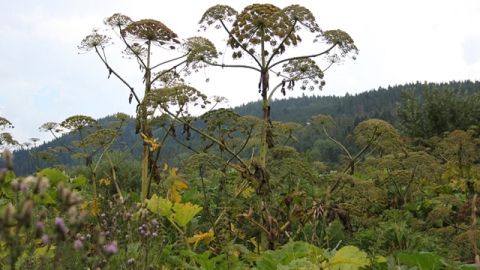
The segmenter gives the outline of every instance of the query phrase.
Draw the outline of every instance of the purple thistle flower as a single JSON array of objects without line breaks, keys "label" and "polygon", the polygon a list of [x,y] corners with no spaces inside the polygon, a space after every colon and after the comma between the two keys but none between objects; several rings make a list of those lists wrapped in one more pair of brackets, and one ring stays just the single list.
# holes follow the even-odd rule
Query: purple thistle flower
[{"label": "purple thistle flower", "polygon": [[36,228],[37,230],[41,230],[43,231],[45,227],[45,224],[43,222],[39,221],[37,222],[36,223]]},{"label": "purple thistle flower", "polygon": [[103,249],[106,254],[109,255],[113,255],[117,253],[118,251],[118,247],[116,242],[112,242],[106,245],[104,245]]},{"label": "purple thistle flower", "polygon": [[130,265],[134,264],[135,263],[135,259],[133,258],[131,258],[127,260],[127,264]]},{"label": "purple thistle flower", "polygon": [[19,189],[23,192],[24,192],[28,189],[28,185],[26,183],[22,182],[23,183],[20,183]]},{"label": "purple thistle flower", "polygon": [[74,241],[73,246],[75,250],[79,250],[79,249],[83,248],[83,242],[80,240],[78,239]]},{"label": "purple thistle flower", "polygon": [[60,217],[56,217],[54,223],[58,232],[60,232],[60,233],[64,240],[66,237],[67,232],[68,234],[68,228],[67,228],[63,219],[63,218]]},{"label": "purple thistle flower", "polygon": [[59,217],[56,217],[54,223],[57,227],[66,227],[64,222],[63,218]]},{"label": "purple thistle flower", "polygon": [[42,235],[41,240],[41,241],[43,245],[47,245],[49,243],[49,239],[48,235],[44,234],[46,235]]}]

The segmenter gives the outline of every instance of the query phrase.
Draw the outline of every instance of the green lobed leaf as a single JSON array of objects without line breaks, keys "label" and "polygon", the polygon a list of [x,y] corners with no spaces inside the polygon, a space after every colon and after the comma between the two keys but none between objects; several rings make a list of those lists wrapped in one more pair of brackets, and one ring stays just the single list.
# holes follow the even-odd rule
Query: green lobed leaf
[{"label": "green lobed leaf", "polygon": [[60,182],[64,182],[68,180],[70,178],[63,172],[54,168],[46,168],[37,173],[39,176],[43,176],[49,179],[50,185],[55,186]]},{"label": "green lobed leaf", "polygon": [[410,267],[416,267],[420,270],[432,270],[443,269],[443,265],[442,258],[438,255],[428,252],[400,252],[397,257],[399,262]]},{"label": "green lobed leaf", "polygon": [[170,217],[172,214],[172,209],[173,203],[167,199],[159,197],[156,194],[151,197],[151,199],[146,200],[147,205],[147,209],[156,214],[162,215],[162,216],[166,217]]},{"label": "green lobed leaf", "polygon": [[338,250],[335,254],[329,261],[327,265],[327,269],[334,270],[357,270],[361,268],[369,265],[369,260],[366,253],[360,250],[354,246],[346,246]]},{"label": "green lobed leaf", "polygon": [[186,203],[175,203],[173,206],[173,210],[174,212],[172,216],[173,221],[177,224],[182,227],[186,227],[187,224],[192,220],[195,215],[199,213],[202,209],[202,207],[188,202]]}]

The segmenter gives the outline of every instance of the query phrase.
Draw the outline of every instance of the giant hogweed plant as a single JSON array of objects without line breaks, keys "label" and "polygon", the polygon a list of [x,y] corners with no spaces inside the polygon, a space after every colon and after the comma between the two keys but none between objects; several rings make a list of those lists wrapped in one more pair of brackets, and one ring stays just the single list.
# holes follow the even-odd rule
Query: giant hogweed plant
[{"label": "giant hogweed plant", "polygon": [[[61,146],[51,150],[58,153],[63,152],[67,152],[74,158],[82,160],[85,166],[88,170],[87,176],[90,180],[92,185],[93,199],[92,206],[97,210],[99,201],[98,198],[97,183],[98,181],[97,172],[100,162],[104,159],[108,160],[112,170],[114,171],[114,165],[110,156],[110,150],[117,138],[121,135],[121,131],[125,123],[128,118],[125,114],[117,113],[114,119],[109,127],[100,127],[96,120],[88,116],[82,115],[77,115],[68,117],[60,123],[50,122],[44,123],[40,128],[41,131],[48,132],[56,139],[58,139],[58,135],[67,132],[72,135],[78,136],[78,140],[74,140],[71,144],[67,144],[61,143]],[[123,200],[123,195],[116,177],[112,177],[116,191],[121,200]]]},{"label": "giant hogweed plant", "polygon": [[8,147],[12,147],[17,146],[20,144],[13,137],[9,132],[5,132],[4,130],[14,128],[13,124],[7,119],[3,117],[0,116],[0,150],[4,150]]},{"label": "giant hogweed plant", "polygon": [[[191,39],[183,45],[175,32],[159,21],[152,19],[143,19],[136,21],[125,15],[117,13],[105,19],[105,23],[118,38],[124,47],[123,54],[132,59],[139,65],[139,70],[142,74],[143,92],[133,88],[133,82],[128,82],[124,75],[113,66],[107,57],[107,48],[111,43],[111,38],[105,34],[95,31],[83,39],[78,48],[83,51],[94,51],[108,71],[109,77],[112,75],[119,79],[129,90],[129,104],[134,100],[136,104],[137,122],[136,131],[144,142],[141,167],[141,201],[145,200],[148,196],[152,178],[156,177],[157,167],[155,155],[161,151],[161,144],[153,143],[152,123],[146,97],[154,90],[164,87],[170,87],[180,80],[179,73],[187,69],[189,64],[196,62],[196,56],[200,51],[206,58],[208,54],[216,55],[216,51],[210,50],[207,42],[200,38]],[[178,56],[167,59],[160,59],[166,55],[158,52],[163,48],[169,50],[182,49]]]},{"label": "giant hogweed plant", "polygon": [[[300,88],[314,90],[316,84],[320,89],[324,84],[323,78],[325,70],[345,57],[351,55],[355,56],[358,51],[352,39],[346,32],[339,30],[322,31],[313,14],[307,9],[298,5],[292,5],[282,9],[274,5],[268,4],[253,4],[244,8],[240,13],[227,5],[217,5],[210,8],[205,12],[200,21],[200,27],[204,30],[213,25],[218,29],[224,30],[228,36],[226,45],[231,48],[233,60],[250,59],[253,64],[237,64],[219,63],[215,58],[199,58],[202,62],[208,65],[222,67],[243,68],[255,71],[259,75],[258,84],[258,91],[261,95],[262,101],[263,122],[259,159],[260,164],[264,169],[266,165],[267,149],[272,147],[270,113],[270,103],[274,94],[279,90],[285,95],[287,89],[293,89],[296,82],[301,82]],[[302,42],[304,34],[302,31],[311,33],[314,42],[323,41],[324,48],[310,54],[293,56],[290,51]],[[277,84],[271,84],[271,73],[281,78]],[[322,69],[314,60],[322,57],[326,65]]]},{"label": "giant hogweed plant", "polygon": [[[322,31],[318,25],[312,13],[307,9],[298,5],[292,5],[282,9],[270,4],[253,4],[246,7],[240,13],[227,5],[217,5],[210,8],[205,12],[200,21],[201,29],[205,30],[215,24],[215,28],[224,30],[228,36],[226,45],[231,48],[233,60],[249,59],[252,63],[231,64],[218,61],[213,55],[198,59],[204,64],[217,67],[242,68],[255,71],[259,75],[258,88],[262,101],[262,117],[261,132],[257,136],[259,143],[258,159],[240,163],[248,168],[247,174],[256,184],[257,194],[262,194],[263,200],[260,204],[261,222],[256,224],[262,232],[262,242],[267,242],[270,248],[274,247],[275,239],[289,223],[275,225],[271,207],[275,202],[268,197],[271,191],[269,180],[271,174],[267,168],[267,156],[268,148],[274,148],[273,124],[270,115],[270,103],[275,93],[280,90],[285,96],[287,89],[294,89],[296,82],[301,82],[300,88],[314,90],[316,85],[321,89],[324,84],[324,72],[333,64],[350,55],[355,56],[358,51],[351,37],[346,33],[340,30]],[[311,33],[314,42],[323,41],[323,48],[317,52],[311,54],[292,56],[291,48],[300,44],[304,35],[301,30],[306,30]],[[270,74],[276,74],[280,81],[275,84],[271,84]],[[325,65],[322,69],[315,60],[323,56]]]}]

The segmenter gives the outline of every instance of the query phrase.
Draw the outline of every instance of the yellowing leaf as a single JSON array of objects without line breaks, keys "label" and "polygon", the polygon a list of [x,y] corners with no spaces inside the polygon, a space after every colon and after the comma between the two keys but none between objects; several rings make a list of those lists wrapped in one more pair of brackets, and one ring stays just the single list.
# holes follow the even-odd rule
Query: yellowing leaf
[{"label": "yellowing leaf", "polygon": [[82,210],[87,210],[89,207],[89,202],[87,201],[85,201],[81,203],[79,209]]},{"label": "yellowing leaf", "polygon": [[176,203],[180,203],[181,201],[181,196],[177,190],[177,189],[173,188],[175,187],[173,185],[169,190],[167,194],[168,199],[172,202]]},{"label": "yellowing leaf", "polygon": [[93,199],[89,204],[89,211],[92,216],[97,216],[100,212],[100,206],[99,202],[95,199]]},{"label": "yellowing leaf", "polygon": [[166,217],[170,217],[172,213],[172,209],[173,203],[168,200],[164,198],[158,197],[156,194],[151,197],[151,199],[146,200],[147,208],[147,209],[156,214],[159,214]]},{"label": "yellowing leaf", "polygon": [[249,186],[243,190],[241,194],[242,197],[247,199],[250,198],[255,191],[255,189],[250,186]]},{"label": "yellowing leaf", "polygon": [[202,242],[206,245],[207,245],[215,238],[213,229],[211,229],[207,232],[203,233],[198,233],[187,239],[187,242],[190,244],[194,243],[194,248],[201,242]]},{"label": "yellowing leaf", "polygon": [[177,175],[177,170],[179,169],[175,168],[171,168],[169,172],[170,177],[176,177]]},{"label": "yellowing leaf", "polygon": [[171,215],[173,221],[177,224],[182,227],[186,227],[187,224],[192,220],[195,215],[199,213],[202,209],[202,207],[188,202],[186,203],[176,203],[173,205],[173,209],[174,213]]},{"label": "yellowing leaf", "polygon": [[103,178],[99,180],[99,184],[101,185],[108,186],[111,184],[111,180],[107,178]]},{"label": "yellowing leaf", "polygon": [[255,237],[251,237],[249,241],[254,245],[256,251],[257,249],[258,251],[258,246],[259,248],[258,243],[259,242],[257,242]]},{"label": "yellowing leaf", "polygon": [[174,179],[173,186],[177,189],[184,190],[188,189],[188,184],[184,181],[180,179],[176,179],[175,181]]},{"label": "yellowing leaf", "polygon": [[149,137],[142,133],[141,134],[144,142],[150,146],[150,151],[153,152],[157,150],[160,146],[160,143],[156,141],[156,139]]},{"label": "yellowing leaf", "polygon": [[230,230],[238,237],[243,240],[244,238],[245,240],[245,235],[241,230],[236,228],[236,226],[232,223],[230,223]]},{"label": "yellowing leaf", "polygon": [[229,253],[230,255],[238,258],[239,257],[241,253],[239,249],[238,248],[234,248],[230,250]]},{"label": "yellowing leaf", "polygon": [[175,171],[175,177],[178,179],[174,179],[171,186],[170,187],[167,194],[167,198],[171,201],[176,203],[181,202],[181,196],[179,192],[179,190],[186,190],[188,187],[187,183],[183,180],[177,177]]},{"label": "yellowing leaf", "polygon": [[345,246],[336,252],[334,256],[329,260],[328,265],[326,269],[333,270],[357,270],[368,265],[369,265],[369,260],[366,253],[360,250],[354,246]]}]

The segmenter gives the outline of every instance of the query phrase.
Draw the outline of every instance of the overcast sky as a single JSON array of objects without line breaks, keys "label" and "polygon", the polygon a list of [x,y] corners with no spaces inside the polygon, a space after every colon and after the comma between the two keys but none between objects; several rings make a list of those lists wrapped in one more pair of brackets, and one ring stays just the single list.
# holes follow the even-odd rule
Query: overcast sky
[{"label": "overcast sky", "polygon": [[[104,18],[118,12],[128,15],[134,20],[149,18],[161,21],[183,38],[200,35],[208,37],[216,30],[198,33],[198,22],[205,10],[214,4],[228,4],[239,11],[255,1],[185,0],[164,1],[132,0],[24,0],[2,2],[0,32],[0,115],[14,123],[15,128],[11,131],[18,140],[23,142],[32,137],[49,139],[48,134],[38,133],[38,127],[45,122],[54,121],[59,122],[71,115],[82,114],[98,118],[117,112],[134,113],[135,106],[128,104],[128,90],[114,78],[107,80],[107,71],[94,54],[78,54],[77,44],[94,28],[102,28]],[[342,29],[351,35],[360,51],[356,61],[349,60],[328,70],[325,77],[326,87],[317,95],[340,95],[357,93],[386,86],[418,81],[441,82],[456,80],[480,80],[480,1],[476,0],[395,0],[342,0],[280,1],[270,1],[281,8],[291,4],[300,4],[311,10],[316,17],[322,29]],[[251,72],[242,73],[209,68],[205,73],[197,76],[194,86],[208,95],[219,95],[227,97],[232,107],[259,98],[256,88],[258,75]],[[133,70],[126,75],[132,81],[141,81],[141,76]],[[219,50],[226,46],[216,43]],[[119,56],[116,52],[112,52],[111,57]],[[300,46],[297,50],[300,55],[303,51]],[[210,78],[210,82],[205,84],[205,78]]]}]

